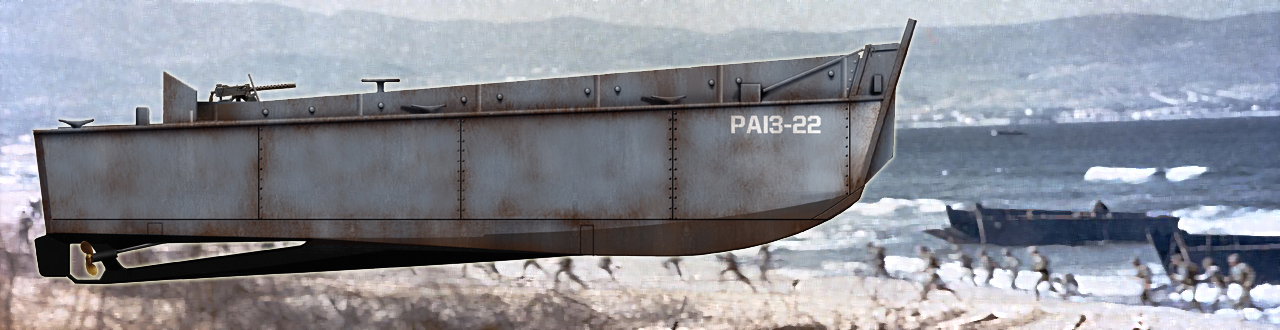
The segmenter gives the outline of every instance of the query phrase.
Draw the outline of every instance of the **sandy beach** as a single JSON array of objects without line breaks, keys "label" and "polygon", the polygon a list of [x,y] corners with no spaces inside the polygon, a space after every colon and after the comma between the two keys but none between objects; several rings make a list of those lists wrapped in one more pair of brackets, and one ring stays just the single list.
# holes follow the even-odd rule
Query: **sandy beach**
[{"label": "sandy beach", "polygon": [[[575,257],[574,273],[588,284],[586,290],[562,277],[559,287],[548,275],[557,271],[556,259],[538,259],[545,272],[532,267],[522,279],[522,261],[497,262],[500,278],[471,265],[463,277],[463,265],[455,265],[104,286],[74,285],[64,279],[38,277],[28,246],[17,237],[17,212],[5,212],[0,223],[7,260],[0,263],[4,276],[2,323],[13,329],[252,329],[367,329],[390,328],[423,329],[1131,329],[1140,317],[1151,329],[1182,329],[1198,327],[1245,329],[1272,329],[1276,326],[1245,320],[1243,316],[1206,314],[1167,307],[1148,307],[1099,302],[1076,302],[1047,297],[1037,302],[1031,292],[953,284],[956,293],[934,292],[921,301],[917,284],[905,280],[843,276],[810,278],[783,271],[770,271],[770,282],[760,282],[758,269],[750,262],[740,265],[758,291],[738,281],[721,281],[716,277],[724,267],[712,255],[684,257],[682,280],[657,257],[614,257],[616,281],[597,266],[598,256]],[[126,265],[239,252],[261,244],[203,245],[174,244],[121,257]],[[4,192],[0,197],[4,210],[12,210],[33,193]],[[44,234],[39,226],[29,236]],[[84,275],[80,265],[73,272]]]}]

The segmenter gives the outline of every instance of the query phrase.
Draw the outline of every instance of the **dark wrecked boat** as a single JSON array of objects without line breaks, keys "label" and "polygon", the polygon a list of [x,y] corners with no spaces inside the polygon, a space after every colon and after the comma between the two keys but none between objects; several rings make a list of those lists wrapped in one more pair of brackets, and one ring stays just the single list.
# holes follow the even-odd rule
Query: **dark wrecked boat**
[{"label": "dark wrecked boat", "polygon": [[1167,274],[1176,274],[1171,262],[1172,255],[1179,255],[1185,260],[1189,260],[1200,266],[1205,258],[1211,258],[1214,264],[1221,268],[1224,272],[1228,271],[1227,257],[1233,254],[1238,254],[1241,262],[1248,264],[1253,268],[1257,276],[1255,283],[1280,284],[1280,246],[1280,237],[1266,236],[1189,234],[1185,231],[1179,230],[1167,235],[1154,235],[1148,238],[1160,257]]},{"label": "dark wrecked boat", "polygon": [[1058,245],[1083,245],[1095,242],[1148,242],[1148,232],[1158,235],[1167,235],[1177,230],[1179,218],[1166,216],[1151,217],[1143,213],[1112,212],[1100,201],[1096,201],[1092,211],[1088,212],[1022,209],[988,209],[977,203],[972,211],[956,210],[948,206],[946,210],[950,224],[948,228],[926,230],[930,235],[959,243],[975,243],[1005,246]]},{"label": "dark wrecked boat", "polygon": [[[83,121],[66,121],[71,127],[34,131],[48,234],[35,240],[41,276],[68,277],[78,283],[115,283],[461,263],[581,255],[673,256],[705,254],[750,247],[794,235],[834,217],[858,201],[867,182],[893,158],[894,96],[916,21],[909,19],[900,43],[872,44],[842,55],[386,92],[383,85],[398,79],[365,79],[377,84],[377,92],[261,102],[256,92],[293,86],[219,85],[203,103],[196,90],[165,72],[162,124],[148,124],[147,108],[139,108],[136,125],[92,126]],[[124,267],[115,255],[164,243],[306,241],[300,246],[141,267]],[[95,274],[98,261],[107,268],[97,280],[71,276],[69,244],[80,244],[85,268]]]}]

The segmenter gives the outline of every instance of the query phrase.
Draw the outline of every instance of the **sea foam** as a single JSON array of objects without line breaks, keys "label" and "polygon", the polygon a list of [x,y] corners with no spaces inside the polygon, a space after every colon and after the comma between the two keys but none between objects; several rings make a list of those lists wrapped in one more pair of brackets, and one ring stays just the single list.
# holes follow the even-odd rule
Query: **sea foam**
[{"label": "sea foam", "polygon": [[883,198],[879,201],[871,203],[857,203],[850,207],[847,212],[855,212],[861,215],[868,216],[884,216],[891,215],[903,210],[913,213],[939,213],[945,211],[946,203],[940,200],[932,199],[905,199]]},{"label": "sea foam", "polygon": [[1157,172],[1158,168],[1124,168],[1102,167],[1092,167],[1084,174],[1084,180],[1096,182],[1110,182],[1129,183],[1134,184],[1147,182]]},{"label": "sea foam", "polygon": [[1241,208],[1217,205],[1219,206],[1197,206],[1171,211],[1170,215],[1180,218],[1179,228],[1194,234],[1218,234],[1268,236],[1280,236],[1280,210],[1261,209],[1249,207]]},{"label": "sea foam", "polygon": [[[1084,180],[1094,182],[1102,182],[1125,183],[1136,184],[1148,182],[1156,173],[1161,172],[1156,168],[1135,168],[1107,167],[1095,166],[1086,171]],[[1182,166],[1171,168],[1164,168],[1164,175],[1167,180],[1174,182],[1179,182],[1196,178],[1208,171],[1208,167],[1196,166]]]},{"label": "sea foam", "polygon": [[1208,168],[1199,166],[1184,166],[1166,169],[1166,178],[1170,181],[1178,182],[1196,178],[1197,177],[1208,171]]}]

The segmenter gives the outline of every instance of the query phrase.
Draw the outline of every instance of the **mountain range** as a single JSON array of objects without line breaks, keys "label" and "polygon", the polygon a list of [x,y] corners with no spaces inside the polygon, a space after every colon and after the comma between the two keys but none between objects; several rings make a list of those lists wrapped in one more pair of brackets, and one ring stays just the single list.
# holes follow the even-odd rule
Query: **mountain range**
[{"label": "mountain range", "polygon": [[[714,35],[679,29],[622,25],[576,18],[505,24],[471,21],[420,21],[353,10],[325,15],[272,4],[250,3],[180,3],[165,1],[139,1],[117,4],[54,2],[0,2],[0,115],[7,119],[0,129],[8,131],[54,126],[53,118],[97,118],[99,123],[130,122],[134,106],[151,106],[156,121],[161,103],[161,71],[167,71],[206,94],[216,84],[246,84],[251,73],[256,84],[297,83],[298,89],[263,92],[265,100],[373,91],[375,86],[358,82],[360,78],[401,77],[402,83],[387,85],[391,90],[740,62],[849,53],[868,43],[898,42],[902,27],[830,33],[746,30]],[[1003,26],[937,27],[926,21],[919,22],[901,85],[899,109],[971,112],[1024,108],[1149,107],[1164,104],[1150,96],[1153,92],[1174,95],[1187,91],[1210,95],[1222,90],[1244,90],[1246,102],[1277,104],[1280,98],[1274,90],[1280,82],[1280,13],[1263,13],[1212,20],[1122,14],[1071,18]]]}]

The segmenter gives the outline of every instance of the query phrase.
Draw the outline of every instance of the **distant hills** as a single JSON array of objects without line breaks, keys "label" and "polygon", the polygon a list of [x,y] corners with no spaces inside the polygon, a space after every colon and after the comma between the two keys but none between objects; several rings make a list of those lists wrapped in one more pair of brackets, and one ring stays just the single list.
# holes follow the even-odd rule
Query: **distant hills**
[{"label": "distant hills", "polygon": [[[330,16],[269,4],[159,2],[133,2],[115,6],[54,2],[0,3],[0,114],[7,118],[0,128],[8,132],[55,125],[52,117],[95,117],[101,123],[130,121],[133,106],[150,105],[158,121],[161,102],[161,71],[168,71],[206,94],[216,83],[243,84],[250,72],[258,84],[297,83],[298,89],[262,93],[268,99],[373,91],[373,85],[359,83],[361,77],[398,77],[404,81],[387,87],[397,89],[551,77],[848,53],[867,43],[898,42],[902,27],[838,33],[809,33],[745,30],[715,35],[686,30],[630,26],[572,18],[529,23],[498,24],[472,21],[424,22],[365,12],[343,12]],[[1220,90],[1265,90],[1280,82],[1280,12],[1204,21],[1159,16],[1115,15],[1072,18],[1017,25],[939,28],[920,21],[903,80],[900,109],[972,112],[1022,108],[1138,107],[1163,105],[1150,94],[1178,95],[1186,90],[1211,95]],[[1279,95],[1262,95],[1252,102],[1278,103]]]}]

